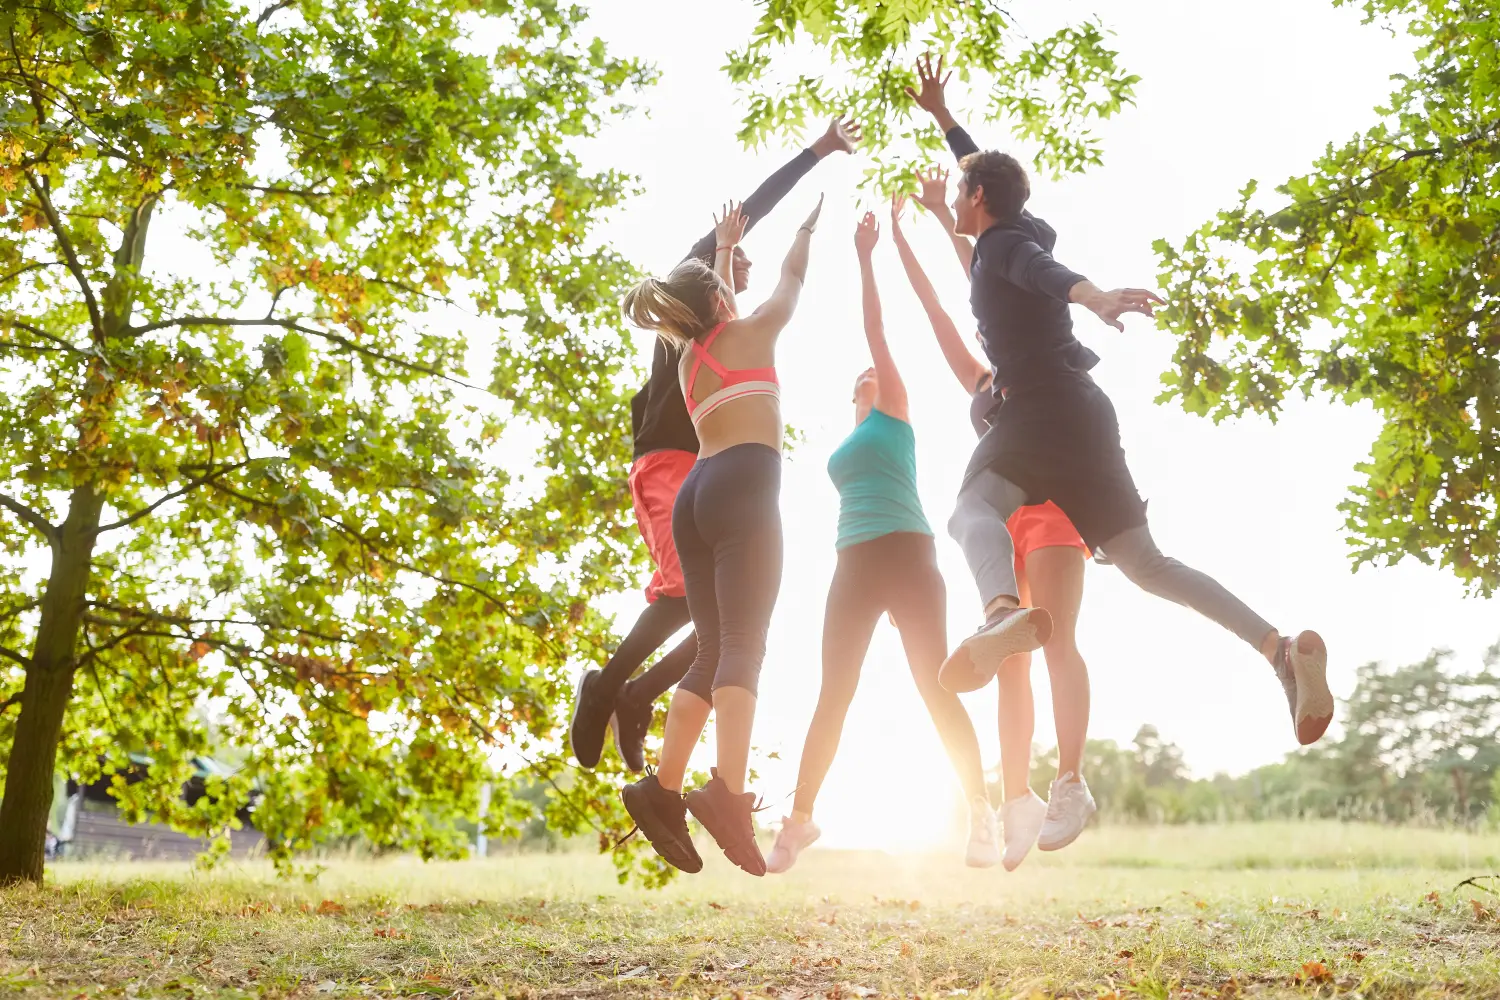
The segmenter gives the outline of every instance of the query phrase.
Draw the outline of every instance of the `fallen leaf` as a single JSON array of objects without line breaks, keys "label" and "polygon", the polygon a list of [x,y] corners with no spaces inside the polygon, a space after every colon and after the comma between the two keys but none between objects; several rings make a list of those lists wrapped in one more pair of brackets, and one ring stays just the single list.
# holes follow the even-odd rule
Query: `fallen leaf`
[{"label": "fallen leaf", "polygon": [[1236,978],[1231,980],[1221,986],[1218,993],[1218,1000],[1237,1000],[1242,994],[1242,990]]},{"label": "fallen leaf", "polygon": [[1469,900],[1473,911],[1475,919],[1481,922],[1493,921],[1495,917],[1494,911],[1475,898]]},{"label": "fallen leaf", "polygon": [[1363,962],[1366,957],[1365,953],[1358,951],[1352,951],[1346,954],[1346,958],[1347,958],[1353,961],[1357,964]]},{"label": "fallen leaf", "polygon": [[1117,957],[1125,960],[1133,959],[1134,955],[1133,951],[1129,949],[1122,949],[1117,953]]},{"label": "fallen leaf", "polygon": [[717,911],[723,911],[729,908],[725,905],[713,901],[709,901],[708,904],[711,908]]},{"label": "fallen leaf", "polygon": [[316,907],[316,913],[320,915],[330,915],[343,914],[346,909],[343,905],[331,900],[325,899]]},{"label": "fallen leaf", "polygon": [[403,932],[394,928],[385,927],[387,928],[376,928],[374,931],[374,936],[382,938],[393,939],[404,939],[408,936]]},{"label": "fallen leaf", "polygon": [[1194,905],[1199,909],[1206,909],[1208,904],[1204,901],[1200,899],[1195,901]]},{"label": "fallen leaf", "polygon": [[642,965],[634,968],[624,973],[620,974],[617,978],[622,980],[627,979],[639,978],[645,975],[649,972],[649,966]]},{"label": "fallen leaf", "polygon": [[1324,983],[1331,982],[1333,978],[1332,974],[1325,964],[1315,961],[1303,963],[1299,982]]},{"label": "fallen leaf", "polygon": [[913,953],[914,949],[909,941],[902,941],[900,948],[900,953],[901,957],[908,957]]}]

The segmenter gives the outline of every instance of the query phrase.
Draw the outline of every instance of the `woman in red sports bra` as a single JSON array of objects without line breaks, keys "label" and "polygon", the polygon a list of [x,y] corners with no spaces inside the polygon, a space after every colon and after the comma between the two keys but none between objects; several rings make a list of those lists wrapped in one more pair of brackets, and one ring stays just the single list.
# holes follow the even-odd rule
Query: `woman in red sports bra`
[{"label": "woman in red sports bra", "polygon": [[[1060,766],[1047,803],[1030,789],[1031,746],[1035,717],[1030,681],[1031,653],[1007,658],[998,675],[1003,793],[1001,812],[1004,840],[1003,865],[1013,871],[1035,843],[1044,850],[1058,850],[1077,838],[1094,807],[1081,773],[1089,711],[1088,669],[1077,647],[1075,633],[1081,602],[1087,546],[1063,511],[1050,502],[1019,508],[1006,524],[1014,540],[1016,576],[1024,604],[1047,609],[1054,625],[1043,649],[1051,681]],[[969,351],[904,237],[899,224],[906,197],[899,195],[892,199],[892,236],[909,279],[928,316],[945,359],[971,400],[970,418],[979,434],[986,430],[985,418],[998,404],[991,391],[991,370]],[[919,175],[923,191],[917,200],[942,221],[965,268],[972,246],[953,232],[950,212],[945,202],[945,174]]]},{"label": "woman in red sports bra", "polygon": [[[691,811],[733,863],[757,877],[767,871],[750,822],[754,797],[745,787],[758,677],[766,649],[766,634],[779,589],[782,566],[782,539],[779,509],[780,451],[784,432],[774,360],[775,341],[794,313],[807,269],[810,242],[822,200],[799,229],[772,296],[751,314],[740,316],[728,277],[734,248],[745,228],[739,209],[731,204],[718,222],[714,271],[695,260],[681,264],[664,280],[649,278],[625,295],[624,310],[634,324],[652,330],[680,354],[679,371],[685,403],[700,440],[698,459],[677,493],[672,528],[698,644],[697,657],[672,696],[658,770],[622,790],[625,807],[658,853],[677,868],[694,873],[703,866],[687,832],[686,811]],[[710,782],[683,795],[681,789],[688,761],[712,712],[716,719],[716,765]]]}]

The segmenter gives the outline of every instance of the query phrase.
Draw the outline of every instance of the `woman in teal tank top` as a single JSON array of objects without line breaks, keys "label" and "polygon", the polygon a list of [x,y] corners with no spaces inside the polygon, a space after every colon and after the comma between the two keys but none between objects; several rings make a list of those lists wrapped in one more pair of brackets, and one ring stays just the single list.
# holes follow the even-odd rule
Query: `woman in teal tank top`
[{"label": "woman in teal tank top", "polygon": [[907,391],[886,343],[870,257],[880,234],[873,214],[867,213],[856,230],[855,243],[861,269],[864,330],[875,365],[858,375],[854,387],[855,428],[829,459],[828,471],[840,495],[836,568],[827,600],[822,646],[822,683],[818,704],[804,745],[792,814],[784,821],[766,865],[769,872],[785,872],[820,832],[812,820],[814,801],[834,757],[871,637],[881,616],[888,612],[900,633],[919,692],[938,729],[971,804],[971,829],[966,863],[985,868],[1000,860],[996,819],[988,801],[975,731],[958,697],[938,685],[938,670],[947,655],[945,586],[937,566],[933,533],[924,515],[916,484],[915,436],[908,419]]}]

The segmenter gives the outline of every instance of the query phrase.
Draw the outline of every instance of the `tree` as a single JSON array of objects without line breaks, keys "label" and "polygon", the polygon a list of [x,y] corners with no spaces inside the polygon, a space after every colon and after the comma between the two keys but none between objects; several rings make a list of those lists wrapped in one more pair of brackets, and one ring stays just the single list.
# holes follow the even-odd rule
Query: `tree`
[{"label": "tree", "polygon": [[[905,87],[916,85],[914,62],[922,52],[945,53],[948,66],[983,96],[982,120],[1002,123],[1032,151],[1037,168],[1053,174],[1080,172],[1103,161],[1100,140],[1089,131],[1093,121],[1110,117],[1131,100],[1138,77],[1122,72],[1106,43],[1107,32],[1094,20],[1066,26],[1043,38],[1027,39],[993,0],[792,0],[767,0],[749,42],[730,54],[726,69],[731,80],[746,90],[748,107],[739,137],[748,145],[758,145],[778,133],[830,115],[852,114],[864,124],[866,147],[881,152],[868,177],[884,190],[909,185],[913,156],[929,158],[945,148],[942,137],[928,126],[924,115],[912,123]],[[816,76],[800,71],[809,66],[819,67]]]},{"label": "tree", "polygon": [[1342,505],[1356,564],[1392,564],[1408,557],[1441,564],[1480,594],[1493,594],[1500,582],[1500,232],[1500,12],[1489,0],[1362,0],[1368,20],[1387,19],[1417,39],[1417,71],[1405,76],[1368,131],[1328,150],[1308,173],[1280,184],[1276,203],[1260,200],[1252,180],[1238,202],[1177,245],[1156,243],[1170,305],[1160,313],[1180,340],[1162,398],[1218,420],[1251,411],[1275,416],[1289,393],[1324,392],[1348,404],[1370,403],[1385,422],[1360,470],[1364,478]]},{"label": "tree", "polygon": [[[248,9],[234,0],[33,0],[0,9],[0,506],[0,762],[0,881],[38,880],[56,761],[85,781],[116,769],[129,749],[153,756],[150,779],[115,789],[123,808],[204,833],[223,832],[254,781],[266,790],[254,817],[281,857],[322,839],[352,835],[433,855],[462,849],[452,814],[471,813],[492,752],[550,782],[561,765],[543,753],[569,658],[599,658],[606,634],[589,598],[622,586],[638,556],[619,475],[628,456],[616,298],[632,269],[591,237],[594,224],[631,191],[627,176],[584,172],[570,147],[650,79],[647,70],[574,33],[582,10],[552,1],[282,0]],[[189,808],[176,794],[209,730],[246,752],[243,768]],[[590,822],[618,831],[623,813],[586,775],[551,806],[565,832]],[[493,805],[491,826],[514,821],[524,802]],[[490,368],[482,386],[467,381],[469,367]]]}]

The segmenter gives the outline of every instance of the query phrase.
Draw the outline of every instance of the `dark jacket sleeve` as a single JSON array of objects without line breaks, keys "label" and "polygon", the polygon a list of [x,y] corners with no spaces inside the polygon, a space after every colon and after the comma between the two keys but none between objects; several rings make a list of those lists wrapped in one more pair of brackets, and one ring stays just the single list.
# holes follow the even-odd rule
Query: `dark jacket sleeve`
[{"label": "dark jacket sleeve", "polygon": [[1029,292],[1068,302],[1070,289],[1085,278],[1056,261],[1044,248],[1021,233],[1011,230],[1000,230],[989,236],[979,254],[979,275],[990,280],[1000,279]]},{"label": "dark jacket sleeve", "polygon": [[979,148],[972,138],[962,126],[956,126],[945,134],[945,138],[956,159],[960,160],[968,154],[978,152]]},{"label": "dark jacket sleeve", "polygon": [[[805,149],[770,176],[743,202],[742,209],[747,219],[747,234],[759,220],[768,214],[817,163],[817,155],[810,149]],[[715,231],[710,230],[705,236],[695,243],[685,259],[696,257],[712,266],[716,243]]]}]

